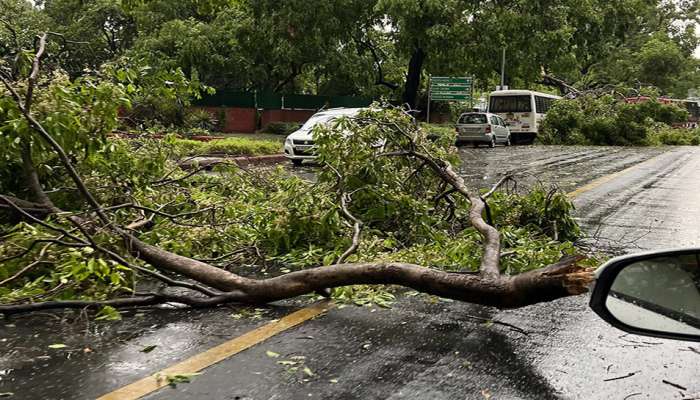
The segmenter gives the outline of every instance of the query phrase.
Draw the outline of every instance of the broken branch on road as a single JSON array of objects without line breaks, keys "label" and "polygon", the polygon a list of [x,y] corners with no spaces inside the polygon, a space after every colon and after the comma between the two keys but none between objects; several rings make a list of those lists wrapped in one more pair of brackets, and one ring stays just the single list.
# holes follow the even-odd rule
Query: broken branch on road
[{"label": "broken branch on road", "polygon": [[[58,162],[67,179],[77,188],[79,210],[64,211],[47,195],[34,170],[36,161],[30,152],[24,159],[28,191],[40,203],[2,195],[3,204],[19,218],[70,239],[80,247],[91,248],[100,256],[133,273],[154,279],[164,286],[155,293],[133,293],[128,297],[88,300],[60,300],[0,305],[0,312],[5,314],[58,308],[111,307],[131,307],[175,302],[193,307],[212,307],[229,303],[267,303],[333,288],[354,285],[399,285],[437,296],[503,308],[514,308],[586,292],[593,278],[581,255],[561,254],[549,265],[512,275],[503,273],[501,263],[502,236],[490,217],[488,222],[483,216],[492,195],[511,178],[506,176],[483,196],[469,188],[447,159],[450,155],[425,139],[427,135],[412,123],[403,110],[373,111],[356,119],[347,119],[319,134],[320,152],[327,146],[333,149],[325,159],[327,166],[318,174],[322,185],[327,173],[337,182],[332,187],[337,193],[335,204],[329,204],[331,197],[322,197],[328,225],[336,217],[351,229],[350,244],[339,251],[334,264],[311,266],[270,277],[247,276],[234,272],[235,266],[223,269],[208,263],[220,257],[192,257],[177,251],[185,237],[172,240],[168,246],[158,246],[158,226],[184,226],[193,230],[208,229],[211,242],[239,235],[227,220],[228,215],[242,212],[209,200],[206,193],[195,187],[185,190],[178,187],[197,174],[184,174],[182,178],[171,178],[172,170],[163,181],[153,179],[143,190],[161,195],[167,189],[174,194],[165,200],[129,201],[95,194],[73,159],[33,113],[9,80],[3,77],[3,82],[29,127],[34,140],[41,141]],[[394,230],[383,243],[431,243],[423,236],[419,219],[430,217],[419,208],[445,198],[454,213],[466,218],[462,231],[470,229],[471,242],[480,252],[478,270],[471,274],[461,274],[411,262],[367,258],[367,254],[359,254],[363,237],[376,238],[380,231]],[[172,196],[195,208],[166,213],[159,204],[174,204]],[[239,220],[237,227],[253,224],[258,228],[278,210],[254,218]],[[299,236],[317,217],[290,213],[286,220],[297,218],[302,221]],[[229,196],[259,196],[227,186],[225,193]],[[219,222],[213,217],[205,222],[204,215],[223,206]],[[107,264],[111,279],[116,282],[125,279]],[[135,230],[135,224],[141,227],[144,220],[152,227],[146,233]],[[356,132],[350,138],[339,140],[343,128]],[[276,247],[289,246],[290,237],[281,237]],[[348,152],[339,146],[355,146],[354,151],[366,152],[359,155]],[[386,219],[393,213],[405,213],[406,218]],[[414,196],[427,192],[426,198],[415,204]],[[332,234],[342,238],[345,227]],[[384,142],[381,154],[374,144]],[[274,228],[284,233],[288,226]],[[139,212],[135,223],[132,212]],[[183,223],[180,219],[200,221]],[[124,286],[114,293],[127,291]],[[296,207],[291,201],[286,207]]]}]

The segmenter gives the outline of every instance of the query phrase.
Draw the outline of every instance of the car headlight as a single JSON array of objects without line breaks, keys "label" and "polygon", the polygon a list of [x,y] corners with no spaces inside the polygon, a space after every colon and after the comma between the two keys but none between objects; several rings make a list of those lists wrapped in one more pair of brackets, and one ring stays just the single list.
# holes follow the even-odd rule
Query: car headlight
[{"label": "car headlight", "polygon": [[291,138],[287,138],[285,142],[285,145],[292,146],[293,143]]}]

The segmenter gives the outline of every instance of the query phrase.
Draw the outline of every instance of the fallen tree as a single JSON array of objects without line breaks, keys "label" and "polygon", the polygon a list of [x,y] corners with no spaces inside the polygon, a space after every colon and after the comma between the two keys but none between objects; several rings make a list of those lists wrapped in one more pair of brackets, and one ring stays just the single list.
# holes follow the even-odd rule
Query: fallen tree
[{"label": "fallen tree", "polygon": [[[3,280],[3,285],[23,281],[22,292],[8,292],[0,311],[5,314],[58,308],[129,307],[175,302],[195,307],[210,307],[228,303],[266,303],[347,285],[397,285],[448,298],[503,308],[519,307],[585,292],[594,277],[581,256],[570,249],[566,255],[546,240],[557,260],[545,267],[536,262],[511,274],[502,269],[502,238],[495,220],[514,217],[505,205],[497,214],[487,203],[512,178],[506,177],[483,195],[469,188],[451,165],[450,138],[433,143],[401,109],[369,110],[354,118],[346,118],[316,132],[321,169],[315,186],[291,177],[272,181],[243,169],[225,172],[233,183],[202,176],[200,184],[220,187],[216,196],[209,196],[198,186],[186,186],[197,175],[179,170],[160,149],[135,162],[129,143],[108,142],[103,138],[116,123],[119,94],[123,86],[103,77],[77,82],[59,81],[49,77],[39,86],[41,61],[48,35],[42,35],[27,79],[13,81],[9,75],[0,74],[6,91],[0,96],[7,143],[6,162],[21,168],[23,178],[12,193],[0,194],[0,207],[8,216],[24,222],[8,230],[2,237],[19,237],[26,240],[0,262],[7,263],[34,257],[32,261]],[[296,271],[279,270],[273,277],[245,276],[231,271],[236,256],[249,253],[264,266],[270,258],[260,254],[259,240],[280,259],[301,248],[291,243],[335,246],[319,250],[307,259],[318,266],[304,265]],[[463,259],[479,259],[478,266],[454,265],[442,269],[386,258],[413,258],[400,252],[431,245],[431,241],[450,245],[452,240],[471,250]],[[221,254],[212,250],[208,259],[181,255],[175,250],[187,237],[206,230],[206,240],[222,247],[216,235],[242,242],[247,224],[266,232],[254,242]],[[552,230],[556,238],[574,230],[569,213],[553,216],[554,202],[548,197],[535,225],[527,222],[510,234],[531,239]],[[40,264],[71,270],[55,278],[56,287],[34,293],[41,283],[26,277]],[[153,293],[136,291],[137,276],[160,282],[161,288]],[[190,230],[167,242],[158,227],[165,223]],[[261,195],[272,197],[264,213],[245,209],[259,203]],[[146,174],[132,170],[146,167],[153,162],[152,183],[144,182]],[[130,169],[109,163],[120,156],[131,160]],[[35,92],[42,94],[39,112],[32,111]],[[293,210],[274,209],[274,201],[282,199]],[[242,207],[227,205],[235,197],[247,198]],[[71,259],[50,252],[56,248],[67,249]],[[395,251],[377,252],[378,243]],[[276,212],[284,217],[271,224]],[[507,203],[506,197],[499,197],[494,203]],[[21,155],[21,164],[12,159],[12,155]],[[166,242],[166,247],[148,242]],[[373,239],[363,243],[363,235]]]}]

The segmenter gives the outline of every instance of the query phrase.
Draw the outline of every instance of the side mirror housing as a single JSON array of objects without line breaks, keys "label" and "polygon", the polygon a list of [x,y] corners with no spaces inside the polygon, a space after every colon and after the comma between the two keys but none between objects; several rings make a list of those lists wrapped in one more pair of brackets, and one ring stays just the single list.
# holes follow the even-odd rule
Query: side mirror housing
[{"label": "side mirror housing", "polygon": [[598,269],[596,282],[591,295],[590,306],[599,316],[612,325],[624,331],[641,335],[689,341],[700,341],[700,249],[684,249],[671,251],[655,252],[619,257],[611,260]]}]

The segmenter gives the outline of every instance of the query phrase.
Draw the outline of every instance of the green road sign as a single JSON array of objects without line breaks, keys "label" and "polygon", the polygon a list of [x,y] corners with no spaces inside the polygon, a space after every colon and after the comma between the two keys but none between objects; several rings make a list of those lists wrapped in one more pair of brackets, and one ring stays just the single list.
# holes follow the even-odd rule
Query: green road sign
[{"label": "green road sign", "polygon": [[442,93],[463,92],[470,93],[471,91],[471,87],[467,86],[431,86],[431,92],[434,93]]},{"label": "green road sign", "polygon": [[471,95],[467,94],[439,94],[435,95],[431,95],[431,100],[434,101],[467,101],[471,99]]},{"label": "green road sign", "polygon": [[427,107],[427,122],[430,123],[430,105],[431,101],[472,101],[472,92],[473,78],[469,77],[430,77],[429,86],[429,99]]},{"label": "green road sign", "polygon": [[451,84],[471,86],[472,78],[468,77],[431,77],[431,84]]},{"label": "green road sign", "polygon": [[434,101],[466,101],[471,100],[472,86],[472,78],[468,77],[431,77],[430,82],[430,98]]},{"label": "green road sign", "polygon": [[471,100],[472,84],[473,80],[469,77],[431,77],[430,82],[430,98],[434,101],[466,101]]}]

